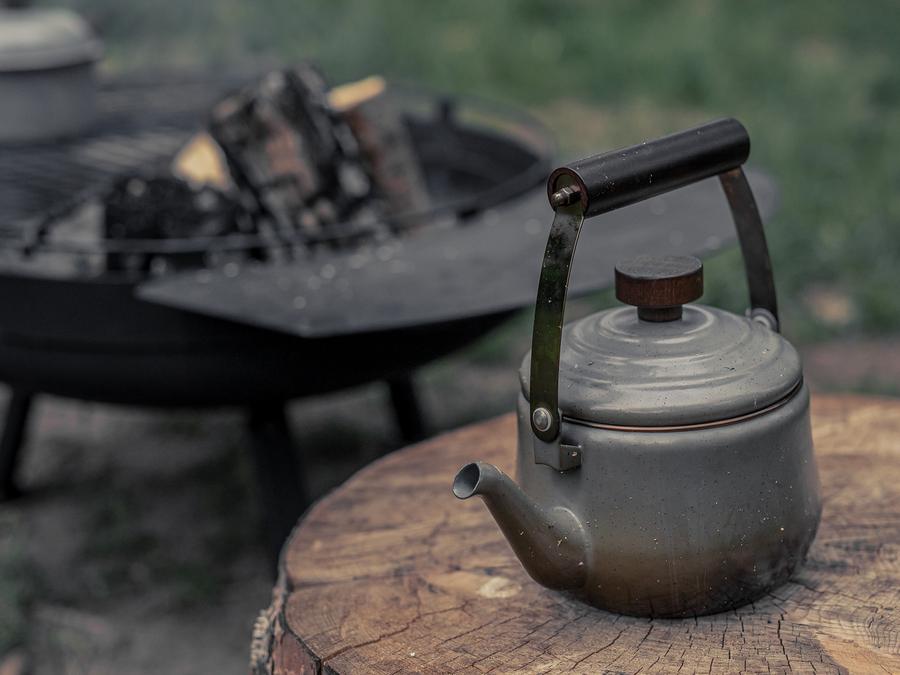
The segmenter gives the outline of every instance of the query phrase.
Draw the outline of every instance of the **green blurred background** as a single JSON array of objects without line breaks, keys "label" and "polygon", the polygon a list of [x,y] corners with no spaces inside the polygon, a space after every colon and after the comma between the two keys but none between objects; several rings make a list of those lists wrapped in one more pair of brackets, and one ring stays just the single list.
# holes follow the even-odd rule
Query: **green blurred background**
[{"label": "green blurred background", "polygon": [[[803,343],[832,337],[883,334],[900,329],[900,235],[900,115],[900,4],[883,0],[863,3],[686,1],[681,2],[556,0],[455,0],[451,2],[284,0],[245,2],[238,0],[159,0],[127,3],[120,0],[70,0],[69,4],[90,18],[107,42],[109,70],[227,67],[248,70],[304,59],[316,60],[335,84],[377,72],[392,78],[421,81],[449,91],[476,93],[526,105],[544,119],[560,137],[565,156],[581,155],[630,143],[719,115],[738,116],[749,128],[754,144],[752,161],[773,173],[782,189],[782,208],[768,228],[788,335]],[[735,252],[710,262],[707,301],[741,310],[745,295]]]}]

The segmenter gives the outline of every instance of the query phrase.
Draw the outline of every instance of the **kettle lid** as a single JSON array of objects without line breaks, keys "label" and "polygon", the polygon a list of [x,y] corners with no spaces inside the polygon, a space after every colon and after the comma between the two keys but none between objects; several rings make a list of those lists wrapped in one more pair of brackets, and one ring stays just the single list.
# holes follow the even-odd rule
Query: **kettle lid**
[{"label": "kettle lid", "polygon": [[[616,296],[639,308],[619,307],[597,313],[566,325],[563,330],[559,366],[559,408],[564,418],[577,422],[618,426],[662,427],[691,425],[727,420],[758,412],[791,395],[801,382],[802,372],[798,353],[790,343],[764,323],[712,307],[689,303],[702,295],[702,265],[696,258],[673,256],[661,258],[641,257],[616,266]],[[519,375],[524,396],[530,397],[530,354],[526,356]]]}]

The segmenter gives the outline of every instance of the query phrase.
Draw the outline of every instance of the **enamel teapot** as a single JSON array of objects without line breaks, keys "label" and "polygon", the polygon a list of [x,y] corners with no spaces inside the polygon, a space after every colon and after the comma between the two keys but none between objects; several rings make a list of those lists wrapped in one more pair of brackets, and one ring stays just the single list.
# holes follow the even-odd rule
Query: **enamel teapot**
[{"label": "enamel teapot", "polygon": [[[755,199],[741,167],[749,155],[749,136],[739,121],[726,119],[636,146],[592,157],[552,171],[548,184],[548,197],[555,212],[539,280],[531,353],[523,361],[518,409],[518,484],[492,465],[480,462],[465,465],[456,475],[452,490],[459,499],[481,496],[526,571],[543,586],[572,592],[598,608],[635,616],[678,617],[715,613],[753,601],[787,580],[805,556],[817,529],[821,510],[809,415],[809,396],[796,350],[780,334],[771,264]],[[692,257],[638,257],[615,268],[616,297],[626,304],[562,326],[571,261],[583,220],[713,176],[719,177],[736,226],[748,282],[751,306],[745,317],[693,302],[703,293],[702,264]]]}]

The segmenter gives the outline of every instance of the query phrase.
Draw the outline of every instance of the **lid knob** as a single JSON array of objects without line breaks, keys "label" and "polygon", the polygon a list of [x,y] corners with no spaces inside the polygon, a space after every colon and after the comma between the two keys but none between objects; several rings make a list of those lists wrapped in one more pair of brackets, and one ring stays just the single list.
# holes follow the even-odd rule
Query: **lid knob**
[{"label": "lid knob", "polygon": [[678,320],[682,315],[682,305],[699,299],[703,293],[703,268],[700,260],[690,256],[639,256],[618,264],[615,268],[615,283],[616,297],[623,302],[637,307],[639,318],[644,321],[659,322]]}]

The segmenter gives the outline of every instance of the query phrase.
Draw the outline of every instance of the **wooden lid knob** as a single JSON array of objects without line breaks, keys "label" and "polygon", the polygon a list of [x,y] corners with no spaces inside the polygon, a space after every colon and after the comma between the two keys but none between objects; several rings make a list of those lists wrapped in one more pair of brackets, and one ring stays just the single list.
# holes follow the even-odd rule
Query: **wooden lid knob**
[{"label": "wooden lid knob", "polygon": [[703,295],[703,268],[700,260],[690,256],[640,256],[618,264],[615,269],[615,282],[616,296],[621,302],[638,307],[638,317],[647,321],[661,322],[680,319],[682,315],[682,305],[696,300]]}]

